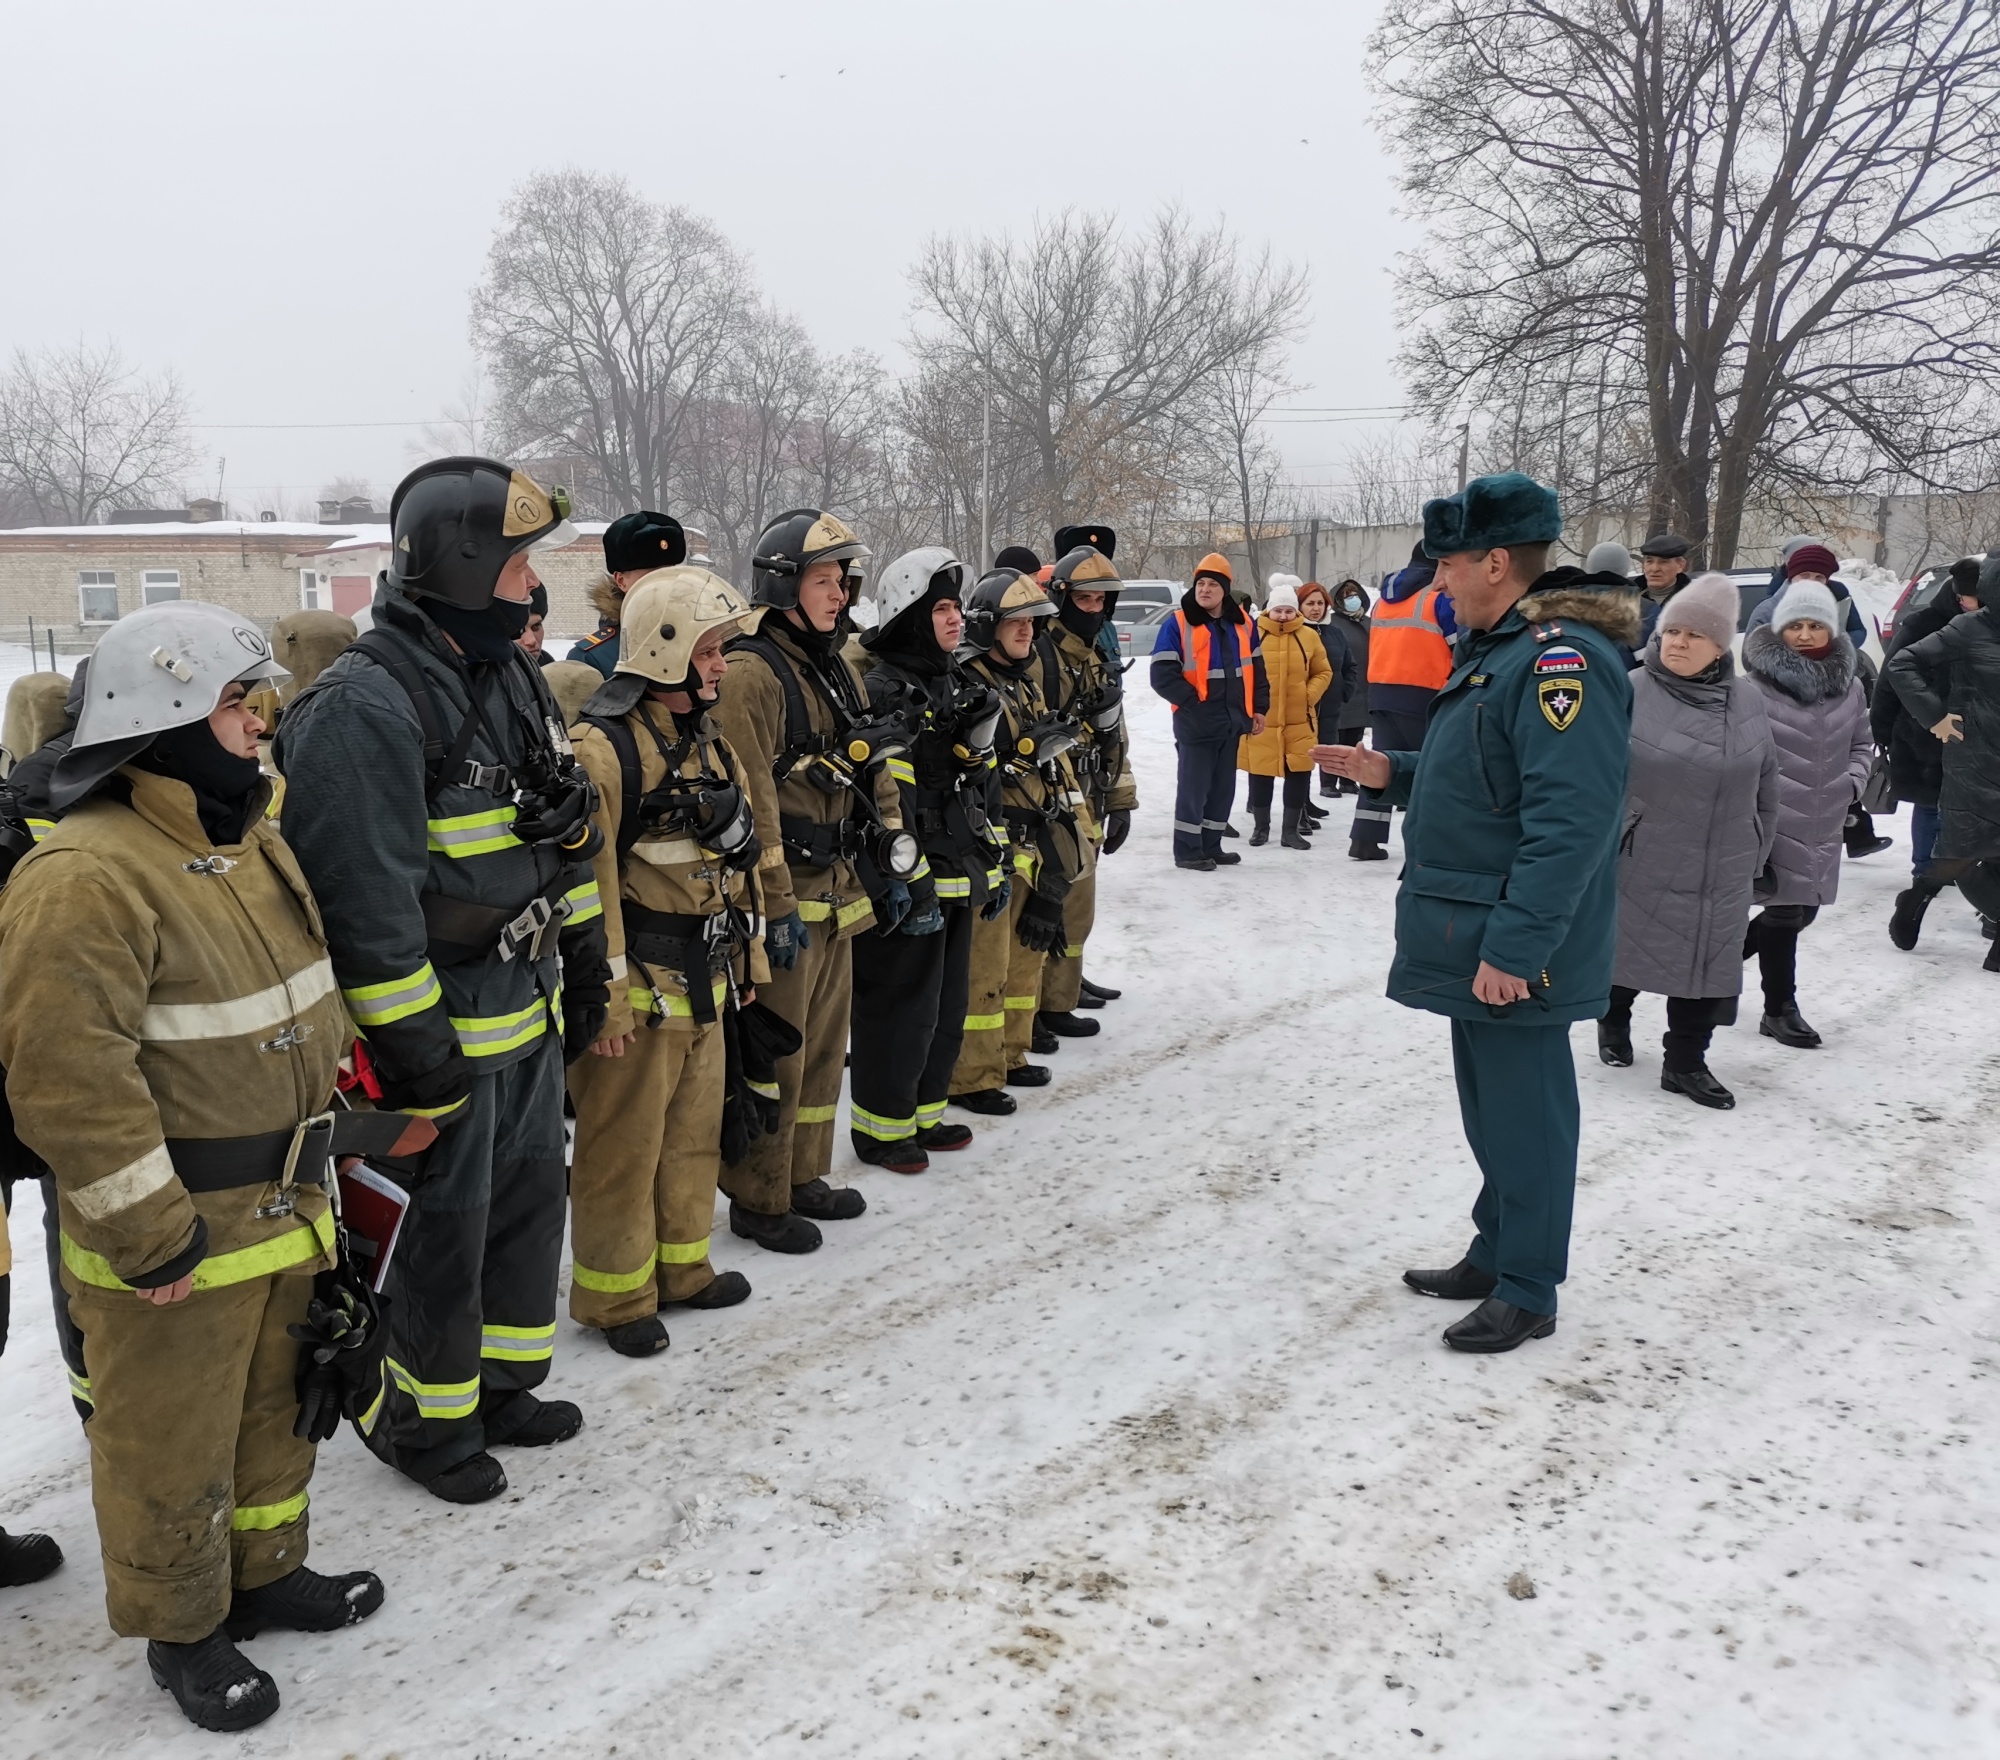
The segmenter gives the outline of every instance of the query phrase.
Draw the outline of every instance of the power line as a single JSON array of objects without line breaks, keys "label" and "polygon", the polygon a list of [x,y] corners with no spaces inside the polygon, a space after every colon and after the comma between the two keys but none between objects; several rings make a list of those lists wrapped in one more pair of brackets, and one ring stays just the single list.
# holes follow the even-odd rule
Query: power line
[{"label": "power line", "polygon": [[419,420],[344,422],[258,423],[195,423],[190,426],[202,431],[344,430],[349,429],[410,428],[448,425],[448,418],[433,417]]}]

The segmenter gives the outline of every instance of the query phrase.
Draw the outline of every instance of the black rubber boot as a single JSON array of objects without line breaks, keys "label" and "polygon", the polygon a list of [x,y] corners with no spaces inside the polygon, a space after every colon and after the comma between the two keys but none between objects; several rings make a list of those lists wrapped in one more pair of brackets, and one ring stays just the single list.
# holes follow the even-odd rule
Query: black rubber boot
[{"label": "black rubber boot", "polygon": [[1105,1001],[1085,988],[1080,990],[1078,1000],[1076,1005],[1077,1009],[1093,1011],[1100,1010],[1106,1006]]},{"label": "black rubber boot", "polygon": [[1004,1080],[1009,1086],[1030,1087],[1040,1087],[1050,1085],[1051,1074],[1047,1067],[1025,1063],[1008,1071]]},{"label": "black rubber boot", "polygon": [[1313,846],[1303,834],[1301,827],[1301,813],[1295,809],[1284,812],[1280,846],[1288,849],[1309,851]]},{"label": "black rubber boot", "polygon": [[1206,856],[1192,858],[1175,858],[1175,867],[1186,871],[1213,872],[1217,866],[1216,860]]},{"label": "black rubber boot", "polygon": [[921,1129],[917,1132],[916,1141],[928,1151],[951,1152],[967,1148],[975,1138],[971,1128],[958,1124],[941,1122]]},{"label": "black rubber boot", "polygon": [[1337,798],[1341,793],[1340,778],[1330,773],[1322,771],[1318,778],[1317,791],[1320,796],[1328,798]]},{"label": "black rubber boot", "polygon": [[1633,1065],[1635,1057],[1628,1020],[1621,1024],[1600,1020],[1596,1023],[1598,1050],[1601,1061],[1611,1067],[1628,1068]]},{"label": "black rubber boot", "polygon": [[280,1700],[276,1681],[242,1655],[220,1627],[205,1638],[185,1645],[151,1640],[147,1648],[148,1667],[156,1684],[170,1692],[189,1721],[210,1732],[237,1733],[261,1723],[278,1711]]},{"label": "black rubber boot", "polygon": [[603,1329],[603,1337],[608,1346],[620,1355],[632,1358],[647,1358],[664,1352],[670,1347],[670,1337],[664,1324],[656,1314],[630,1322]]},{"label": "black rubber boot", "polygon": [[818,1222],[853,1220],[864,1214],[868,1205],[863,1194],[851,1188],[833,1188],[822,1178],[793,1186],[792,1192],[792,1213]]},{"label": "black rubber boot", "polygon": [[544,1400],[525,1390],[502,1393],[490,1402],[482,1402],[481,1414],[488,1446],[540,1447],[549,1446],[574,1438],[584,1426],[580,1408],[570,1401]]},{"label": "black rubber boot", "polygon": [[1033,1054],[1043,1056],[1053,1055],[1061,1050],[1061,1042],[1054,1032],[1044,1024],[1042,1017],[1038,1014],[1031,1029],[1030,1050]]},{"label": "black rubber boot", "polygon": [[810,1253],[822,1245],[822,1236],[818,1228],[803,1216],[789,1213],[774,1216],[748,1210],[732,1200],[729,1213],[731,1232],[770,1251],[795,1255]]},{"label": "black rubber boot", "polygon": [[2000,939],[1996,939],[1989,948],[1982,964],[1982,969],[1988,972],[2000,972]]},{"label": "black rubber boot", "polygon": [[1232,823],[1225,823],[1220,832],[1220,837],[1232,839],[1240,837],[1240,833]]},{"label": "black rubber boot", "polygon": [[482,1503],[500,1495],[507,1489],[507,1480],[503,1469],[491,1454],[480,1452],[420,1482],[425,1489],[440,1500],[462,1505]]},{"label": "black rubber boot", "polygon": [[0,1528],[0,1587],[24,1586],[45,1579],[62,1565],[64,1556],[58,1544],[49,1535],[38,1533],[10,1535]]},{"label": "black rubber boot", "polygon": [[1807,1024],[1794,1006],[1781,1013],[1765,1013],[1760,1020],[1760,1033],[1792,1048],[1809,1049],[1820,1048],[1823,1042],[1820,1034]]},{"label": "black rubber boot", "polygon": [[1889,936],[1896,948],[1907,951],[1914,949],[1918,942],[1924,917],[1929,906],[1943,888],[1943,882],[1919,878],[1907,889],[1898,894],[1889,924]]},{"label": "black rubber boot", "polygon": [[896,1173],[912,1175],[928,1171],[929,1156],[913,1135],[890,1143],[856,1134],[851,1139],[857,1158],[867,1165],[877,1166]]},{"label": "black rubber boot", "polygon": [[1268,813],[1259,814],[1253,813],[1253,827],[1248,842],[1253,848],[1268,844],[1270,832],[1270,821]]},{"label": "black rubber boot", "polygon": [[1719,1110],[1732,1110],[1736,1104],[1734,1095],[1715,1078],[1705,1066],[1691,1071],[1674,1071],[1662,1068],[1661,1086],[1664,1091],[1686,1095],[1700,1105]]},{"label": "black rubber boot", "polygon": [[1085,1038],[1098,1035],[1101,1031],[1101,1023],[1082,1018],[1073,1012],[1044,1012],[1037,1015],[1037,1024],[1059,1040],[1063,1038]]},{"label": "black rubber boot", "polygon": [[1229,851],[1216,851],[1208,858],[1214,865],[1219,867],[1239,864],[1243,859],[1239,852]]},{"label": "black rubber boot", "polygon": [[303,1566],[259,1588],[235,1591],[223,1629],[230,1641],[250,1640],[267,1628],[312,1632],[333,1631],[362,1622],[382,1606],[385,1588],[378,1576],[365,1570],[328,1577]]},{"label": "black rubber boot", "polygon": [[1330,815],[1308,803],[1301,808],[1301,827],[1309,835],[1315,834],[1324,826]]},{"label": "black rubber boot", "polygon": [[745,1275],[735,1271],[725,1271],[716,1274],[710,1283],[691,1296],[663,1301],[662,1306],[674,1306],[706,1311],[732,1307],[748,1299],[753,1289]]},{"label": "black rubber boot", "polygon": [[1474,1354],[1495,1354],[1512,1350],[1528,1340],[1548,1337],[1555,1331],[1555,1316],[1533,1314],[1490,1296],[1471,1314],[1444,1330],[1443,1339],[1453,1349]]},{"label": "black rubber boot", "polygon": [[1087,977],[1079,979],[1081,991],[1084,995],[1102,1003],[1119,1000],[1123,993],[1122,990],[1097,984]]},{"label": "black rubber boot", "polygon": [[1463,1259],[1452,1267],[1432,1270],[1410,1269],[1402,1274],[1404,1284],[1423,1295],[1448,1300],[1482,1300],[1492,1294],[1497,1281],[1494,1276],[1475,1267],[1467,1260]]},{"label": "black rubber boot", "polygon": [[949,1096],[949,1104],[987,1116],[1010,1116],[1017,1111],[1017,1101],[1002,1089],[985,1089]]},{"label": "black rubber boot", "polygon": [[1355,840],[1350,843],[1348,854],[1350,859],[1361,861],[1380,861],[1388,859],[1388,852],[1383,845]]}]

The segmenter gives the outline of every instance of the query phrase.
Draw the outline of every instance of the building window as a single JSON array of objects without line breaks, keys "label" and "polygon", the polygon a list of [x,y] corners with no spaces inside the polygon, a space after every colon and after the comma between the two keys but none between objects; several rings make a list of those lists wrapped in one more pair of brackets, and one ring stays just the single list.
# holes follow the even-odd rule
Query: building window
[{"label": "building window", "polygon": [[304,610],[329,610],[332,606],[330,577],[323,572],[303,568],[300,572],[300,607]]},{"label": "building window", "polygon": [[181,600],[181,573],[177,570],[147,570],[142,572],[142,603],[148,605]]},{"label": "building window", "polygon": [[84,570],[78,573],[79,622],[85,624],[101,624],[116,621],[120,615],[116,575],[114,571]]}]

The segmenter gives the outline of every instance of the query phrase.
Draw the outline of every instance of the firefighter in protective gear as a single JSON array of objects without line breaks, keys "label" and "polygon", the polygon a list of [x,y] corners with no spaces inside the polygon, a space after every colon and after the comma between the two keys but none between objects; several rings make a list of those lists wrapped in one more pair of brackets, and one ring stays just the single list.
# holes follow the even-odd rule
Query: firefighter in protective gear
[{"label": "firefighter in protective gear", "polygon": [[973,1138],[969,1128],[942,1120],[964,1032],[975,913],[998,915],[1008,867],[993,742],[1001,706],[996,692],[972,679],[953,659],[962,633],[962,564],[949,550],[929,546],[896,559],[875,583],[878,626],[861,638],[868,657],[866,688],[879,714],[910,713],[914,730],[907,751],[887,761],[900,790],[903,822],[920,844],[934,905],[914,910],[892,934],[859,936],[855,944],[850,1086],[853,1146],[862,1161],[908,1174],[926,1170],[930,1151],[963,1149]]},{"label": "firefighter in protective gear", "polygon": [[387,1106],[435,1118],[441,1136],[419,1161],[389,1168],[412,1193],[387,1285],[391,1317],[381,1396],[362,1423],[374,1452],[448,1502],[481,1502],[506,1488],[490,1446],[558,1443],[582,1426],[576,1406],[535,1397],[551,1366],[564,1213],[563,1050],[597,1039],[609,998],[601,910],[591,866],[594,796],[535,663],[515,645],[530,609],[533,550],[571,535],[562,505],[526,475],[490,459],[449,458],[418,468],[392,499],[393,567],[378,583],[371,628],[286,710],[275,753],[289,784],[285,831],[322,902],[335,974]]},{"label": "firefighter in protective gear", "polygon": [[856,1218],[867,1208],[860,1192],[829,1187],[833,1130],[849,1029],[853,938],[880,920],[893,929],[910,910],[918,858],[902,827],[896,783],[886,770],[859,675],[840,650],[865,548],[851,529],[832,515],[808,509],[780,514],[760,535],[753,557],[753,618],[732,642],[716,719],[745,766],[754,810],[771,977],[761,1001],[802,1035],[802,1049],[778,1060],[779,1127],[756,1138],[744,1159],[723,1171],[732,1231],[770,1250],[801,1254],[821,1245],[818,1221]]},{"label": "firefighter in protective gear", "polygon": [[657,570],[637,582],[626,598],[618,668],[584,708],[576,749],[598,789],[601,847],[594,861],[615,990],[599,1036],[569,1070],[577,1123],[571,1187],[572,1245],[571,1316],[627,1356],[648,1356],[668,1347],[660,1305],[724,1308],[751,1293],[740,1273],[715,1274],[707,1258],[719,1170],[725,1074],[724,1017],[734,994],[754,998],[754,985],[766,979],[753,876],[758,853],[741,765],[709,716],[726,664],[722,644],[752,608],[732,586],[703,568]]},{"label": "firefighter in protective gear", "polygon": [[1119,580],[1110,558],[1093,542],[1072,549],[1054,565],[1049,588],[1059,610],[1037,638],[1039,681],[1049,711],[1080,721],[1078,744],[1068,759],[1083,794],[1077,811],[1083,865],[1065,899],[1065,943],[1045,964],[1037,1027],[1057,1037],[1087,1037],[1099,1032],[1098,1023],[1075,1013],[1082,996],[1082,955],[1094,918],[1098,855],[1116,853],[1126,840],[1137,796],[1125,727],[1122,680],[1118,664],[1107,656],[1100,639],[1117,604]]},{"label": "firefighter in protective gear", "polygon": [[1003,710],[996,735],[1003,813],[1013,871],[1007,913],[975,931],[964,1041],[951,1083],[951,1101],[974,1111],[1002,1116],[1015,1110],[1005,1086],[1046,1086],[1049,1070],[1027,1061],[1045,956],[1064,945],[1063,913],[1067,891],[1083,864],[1082,838],[1075,812],[1076,786],[1063,755],[1075,742],[1076,724],[1050,715],[1036,679],[1035,638],[1041,621],[1055,616],[1056,607],[1038,583],[1010,569],[991,571],[978,582],[968,603],[964,643],[974,653],[965,670],[1000,694]]},{"label": "firefighter in protective gear", "polygon": [[301,1352],[287,1328],[305,1322],[317,1272],[331,1267],[334,1236],[324,1139],[306,1130],[331,1099],[347,1027],[312,898],[293,856],[264,816],[270,791],[254,756],[262,723],[243,707],[245,695],[283,676],[258,628],[223,608],[191,602],[147,608],[120,621],[99,642],[74,738],[55,768],[50,798],[65,817],[17,867],[0,899],[0,1053],[20,1137],[51,1167],[58,1193],[64,1283],[85,1342],[96,1409],[88,1430],[110,1624],[121,1635],[147,1637],[152,1675],[203,1728],[246,1728],[277,1709],[276,1685],[231,1642],[268,1625],[334,1630],[375,1611],[383,1588],[370,1573],[326,1578],[304,1568],[313,1446],[295,1434]]}]

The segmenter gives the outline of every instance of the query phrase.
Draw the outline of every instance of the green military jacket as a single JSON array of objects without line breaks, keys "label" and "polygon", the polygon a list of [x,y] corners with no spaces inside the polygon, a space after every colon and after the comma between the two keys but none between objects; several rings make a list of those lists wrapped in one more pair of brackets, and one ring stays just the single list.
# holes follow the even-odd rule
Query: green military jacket
[{"label": "green military jacket", "polygon": [[[1394,769],[1386,797],[1408,809],[1389,996],[1408,1006],[1472,1020],[1548,1025],[1601,1016],[1608,1004],[1615,950],[1618,849],[1627,774],[1631,692],[1622,646],[1634,638],[1639,614],[1633,594],[1544,589],[1526,596],[1492,630],[1461,635],[1451,675],[1435,700],[1421,752],[1388,754]],[[1472,995],[1471,982],[1481,960],[1536,987],[1530,1000],[1496,1011]]]}]

